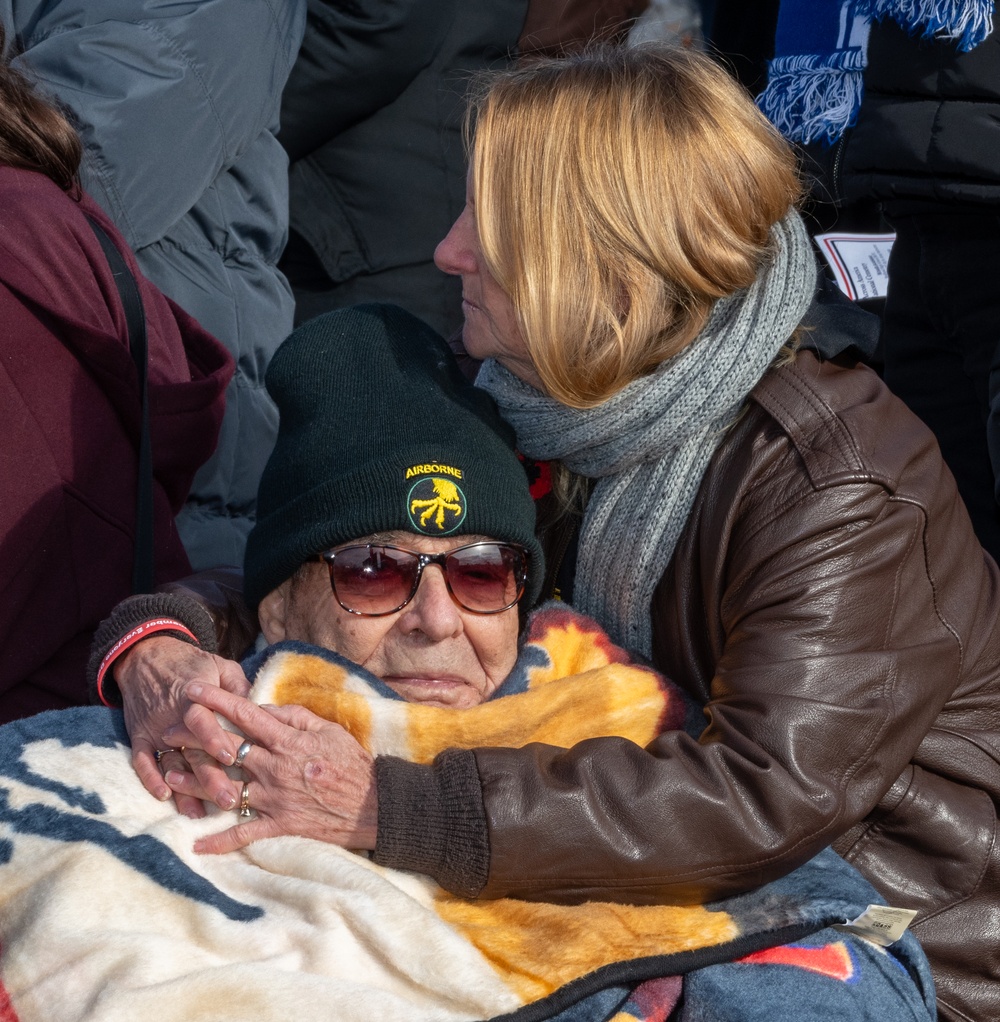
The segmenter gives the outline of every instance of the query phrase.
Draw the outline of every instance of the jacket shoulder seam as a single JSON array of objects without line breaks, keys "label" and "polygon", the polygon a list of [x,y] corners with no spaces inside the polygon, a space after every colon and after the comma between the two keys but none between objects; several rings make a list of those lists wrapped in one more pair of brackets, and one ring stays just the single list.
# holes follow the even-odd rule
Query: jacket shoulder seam
[{"label": "jacket shoulder seam", "polygon": [[866,464],[853,436],[840,415],[823,400],[794,367],[773,375],[753,392],[752,397],[776,422],[799,453],[813,487],[819,489],[842,482],[871,482],[893,492],[893,487],[884,475],[872,471]]}]

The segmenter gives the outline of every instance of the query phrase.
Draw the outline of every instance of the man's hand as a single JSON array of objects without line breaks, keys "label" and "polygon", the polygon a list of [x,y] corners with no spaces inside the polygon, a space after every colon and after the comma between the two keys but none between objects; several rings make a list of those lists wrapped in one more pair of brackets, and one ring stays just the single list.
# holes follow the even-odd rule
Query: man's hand
[{"label": "man's hand", "polygon": [[[218,763],[232,763],[232,736],[228,736],[209,709],[191,703],[185,692],[192,681],[244,696],[250,687],[239,665],[206,652],[190,644],[170,636],[154,635],[137,643],[115,662],[112,669],[123,699],[126,726],[132,742],[132,764],[145,789],[162,802],[173,794],[162,773],[168,769],[193,769],[192,780],[198,782],[176,796],[177,811],[196,818],[205,815],[200,799],[207,798],[227,809],[232,807],[232,784]],[[164,730],[182,724],[198,737],[189,750],[162,753],[168,747],[163,738]],[[157,750],[162,752],[158,763]]]},{"label": "man's hand", "polygon": [[[234,850],[261,838],[294,834],[318,839],[344,847],[374,849],[377,829],[377,804],[374,760],[342,726],[327,721],[301,706],[263,708],[214,686],[195,684],[188,687],[186,695],[206,713],[216,711],[233,723],[254,743],[241,765],[248,780],[248,802],[257,817],[195,843],[195,852],[220,853]],[[187,772],[170,769],[165,779],[178,794],[196,794],[198,780]],[[242,740],[239,735],[225,734],[231,761]],[[234,804],[240,797],[243,781],[228,781]]]}]

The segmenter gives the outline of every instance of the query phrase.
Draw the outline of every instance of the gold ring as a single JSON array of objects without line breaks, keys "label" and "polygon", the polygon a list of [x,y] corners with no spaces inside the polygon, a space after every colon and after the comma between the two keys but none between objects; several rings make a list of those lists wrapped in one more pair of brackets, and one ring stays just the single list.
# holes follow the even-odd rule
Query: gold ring
[{"label": "gold ring", "polygon": [[239,809],[239,815],[242,819],[251,817],[252,811],[249,804],[249,782],[245,782],[242,787]]}]

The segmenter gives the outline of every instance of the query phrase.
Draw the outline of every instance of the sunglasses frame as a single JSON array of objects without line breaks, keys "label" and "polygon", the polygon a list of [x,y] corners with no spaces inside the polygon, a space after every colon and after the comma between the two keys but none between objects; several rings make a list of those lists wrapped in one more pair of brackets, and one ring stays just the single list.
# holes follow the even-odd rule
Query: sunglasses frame
[{"label": "sunglasses frame", "polygon": [[[424,568],[433,563],[440,567],[450,598],[461,609],[469,613],[486,616],[503,613],[517,606],[527,587],[529,554],[525,548],[517,544],[499,541],[477,541],[437,554],[426,554],[388,543],[370,543],[352,544],[322,552],[316,556],[327,565],[332,592],[339,606],[346,612],[356,616],[369,617],[382,617],[397,613],[410,603],[418,591]],[[417,564],[413,585],[405,600],[391,610],[375,612],[359,611],[345,605],[337,591],[333,573],[334,562],[338,554],[349,550],[375,548],[398,551],[417,558]],[[484,546],[504,548],[516,551],[522,559],[522,572],[515,576],[518,593],[512,602],[495,610],[475,610],[462,603],[453,590],[448,575],[446,562],[448,558],[462,551]]]}]

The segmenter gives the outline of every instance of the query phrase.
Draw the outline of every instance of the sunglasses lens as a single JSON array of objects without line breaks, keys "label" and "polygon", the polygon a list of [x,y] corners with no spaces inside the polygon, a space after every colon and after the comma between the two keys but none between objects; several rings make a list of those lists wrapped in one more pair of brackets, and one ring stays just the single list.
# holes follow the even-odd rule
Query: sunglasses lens
[{"label": "sunglasses lens", "polygon": [[525,571],[523,554],[514,547],[496,544],[481,544],[460,549],[449,555],[446,562],[448,582],[455,599],[468,610],[481,613],[498,612],[514,605],[523,593]]},{"label": "sunglasses lens", "polygon": [[347,547],[337,552],[329,564],[332,583],[339,602],[347,609],[356,613],[374,615],[392,612],[406,601],[412,589],[418,560],[416,556],[405,551],[377,546]]}]

